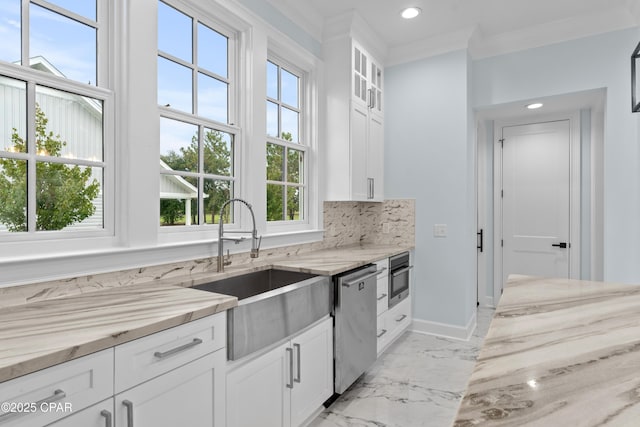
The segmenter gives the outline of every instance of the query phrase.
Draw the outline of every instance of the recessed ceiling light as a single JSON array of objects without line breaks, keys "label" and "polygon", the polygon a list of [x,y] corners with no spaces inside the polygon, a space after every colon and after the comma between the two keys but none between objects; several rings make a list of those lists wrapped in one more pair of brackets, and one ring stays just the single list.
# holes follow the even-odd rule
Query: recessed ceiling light
[{"label": "recessed ceiling light", "polygon": [[537,109],[542,107],[544,105],[541,103],[533,103],[526,105],[526,108],[531,109]]},{"label": "recessed ceiling light", "polygon": [[417,7],[407,7],[401,12],[401,16],[405,19],[411,19],[416,17],[421,13],[421,9]]}]

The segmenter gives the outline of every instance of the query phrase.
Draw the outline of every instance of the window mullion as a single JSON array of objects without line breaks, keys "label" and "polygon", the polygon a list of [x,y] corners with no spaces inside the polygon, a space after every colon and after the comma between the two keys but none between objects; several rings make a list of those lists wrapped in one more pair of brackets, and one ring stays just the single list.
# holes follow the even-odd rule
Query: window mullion
[{"label": "window mullion", "polygon": [[21,64],[24,66],[29,66],[29,25],[29,0],[22,0],[21,5]]},{"label": "window mullion", "polygon": [[35,97],[36,87],[35,83],[31,81],[27,83],[27,152],[28,156],[27,167],[27,231],[34,234],[36,230],[36,216],[37,212],[36,205],[37,201],[36,194],[36,183],[37,177],[36,170],[36,157],[37,153],[36,134],[35,126],[36,122],[35,118],[36,114],[36,104]]},{"label": "window mullion", "polygon": [[203,175],[204,169],[204,145],[205,133],[204,128],[201,124],[198,128],[198,171],[199,175],[198,180],[198,215],[199,225],[205,224],[206,212],[204,212],[204,179]]}]

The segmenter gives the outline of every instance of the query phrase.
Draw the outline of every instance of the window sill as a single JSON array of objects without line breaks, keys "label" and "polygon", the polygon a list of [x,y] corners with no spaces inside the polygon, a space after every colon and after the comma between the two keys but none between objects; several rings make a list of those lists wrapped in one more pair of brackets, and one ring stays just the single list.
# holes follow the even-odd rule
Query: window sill
[{"label": "window sill", "polygon": [[[175,263],[217,256],[217,232],[213,238],[180,242],[160,243],[154,246],[124,247],[104,247],[97,249],[79,249],[64,251],[54,250],[21,256],[5,257],[0,258],[0,269],[3,273],[0,279],[0,287],[79,277],[164,264]],[[323,230],[304,230],[293,232],[264,234],[260,248],[266,249],[318,242],[323,240]],[[229,249],[231,253],[249,252],[252,242],[248,239],[236,245],[227,243],[224,250]]]}]

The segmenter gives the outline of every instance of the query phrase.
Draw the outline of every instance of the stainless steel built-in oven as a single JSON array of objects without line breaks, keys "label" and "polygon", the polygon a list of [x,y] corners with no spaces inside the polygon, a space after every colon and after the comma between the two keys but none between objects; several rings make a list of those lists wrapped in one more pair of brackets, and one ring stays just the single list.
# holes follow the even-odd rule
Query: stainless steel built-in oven
[{"label": "stainless steel built-in oven", "polygon": [[388,304],[389,308],[397,304],[409,295],[410,271],[413,266],[410,263],[410,256],[409,251],[401,254],[394,256],[389,259],[389,299]]}]

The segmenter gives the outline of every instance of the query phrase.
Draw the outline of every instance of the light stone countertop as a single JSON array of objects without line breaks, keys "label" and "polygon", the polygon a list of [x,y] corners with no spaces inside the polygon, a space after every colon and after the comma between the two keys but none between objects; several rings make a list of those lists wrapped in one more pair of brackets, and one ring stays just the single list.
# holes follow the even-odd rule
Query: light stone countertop
[{"label": "light stone countertop", "polygon": [[576,280],[543,278],[511,275],[509,279],[493,319],[454,423],[454,427],[481,426],[640,426],[640,286]]},{"label": "light stone countertop", "polygon": [[174,277],[158,280],[151,283],[131,285],[99,290],[8,307],[0,309],[0,383],[33,372],[172,327],[229,309],[237,305],[237,298],[188,288],[195,285],[268,268],[276,268],[322,275],[333,275],[413,249],[408,247],[368,244],[312,251],[273,259],[262,263],[227,266],[225,273],[204,273],[186,278]]},{"label": "light stone countertop", "polygon": [[172,327],[229,309],[237,305],[236,297],[171,286],[157,285],[127,286],[6,308],[0,311],[0,382],[4,381],[67,361]]}]

